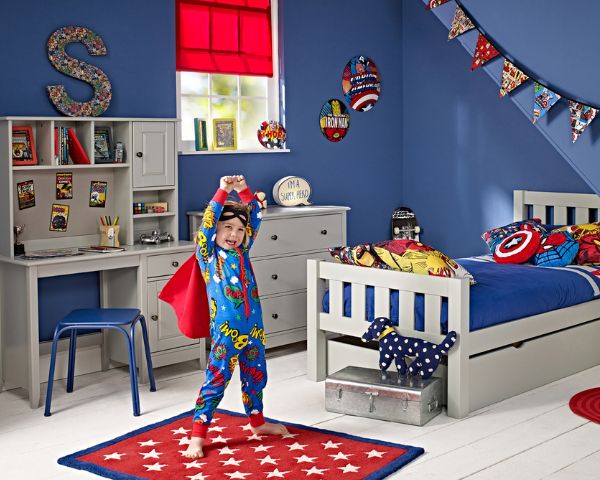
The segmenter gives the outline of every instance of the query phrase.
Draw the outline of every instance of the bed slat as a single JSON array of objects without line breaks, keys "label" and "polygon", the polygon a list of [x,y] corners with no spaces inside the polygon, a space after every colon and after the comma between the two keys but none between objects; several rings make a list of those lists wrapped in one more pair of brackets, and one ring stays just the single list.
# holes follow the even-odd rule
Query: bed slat
[{"label": "bed slat", "polygon": [[565,207],[556,206],[555,208],[554,206],[554,216],[553,221],[552,223],[556,225],[566,225],[568,216],[567,212],[567,208]]},{"label": "bed slat", "polygon": [[414,316],[415,293],[407,291],[399,291],[399,328],[409,330],[414,330],[415,325]]},{"label": "bed slat", "polygon": [[441,320],[441,297],[432,295],[425,295],[425,309],[424,313],[425,321],[425,332],[430,333],[439,334],[441,330],[440,324]]},{"label": "bed slat", "polygon": [[352,312],[352,319],[354,320],[365,321],[366,314],[365,299],[365,292],[366,290],[365,285],[352,283],[351,288]]},{"label": "bed slat", "polygon": [[547,223],[546,218],[546,206],[544,205],[533,205],[533,218],[539,218],[541,219],[541,223]]},{"label": "bed slat", "polygon": [[382,287],[375,287],[374,292],[374,314],[375,318],[382,317],[390,318],[390,289]]},{"label": "bed slat", "polygon": [[343,316],[343,282],[336,280],[330,280],[329,285],[329,308],[330,314],[336,317],[340,317]]},{"label": "bed slat", "polygon": [[575,210],[575,223],[578,224],[588,223],[589,221],[589,209],[587,208],[577,207]]}]

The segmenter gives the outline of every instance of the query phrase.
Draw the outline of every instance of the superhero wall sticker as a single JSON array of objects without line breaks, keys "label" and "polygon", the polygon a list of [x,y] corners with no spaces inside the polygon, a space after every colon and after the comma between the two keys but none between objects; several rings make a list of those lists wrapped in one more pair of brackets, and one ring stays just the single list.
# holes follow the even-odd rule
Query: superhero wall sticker
[{"label": "superhero wall sticker", "polygon": [[339,142],[344,138],[348,130],[350,123],[350,115],[348,114],[347,109],[343,102],[337,99],[330,99],[322,105],[320,113],[320,127],[322,132],[326,139],[332,142]]},{"label": "superhero wall sticker", "polygon": [[380,92],[380,78],[378,70],[374,62],[366,56],[360,55],[350,59],[343,72],[342,79],[342,87],[346,100],[352,109],[363,112],[371,109],[378,100]]}]

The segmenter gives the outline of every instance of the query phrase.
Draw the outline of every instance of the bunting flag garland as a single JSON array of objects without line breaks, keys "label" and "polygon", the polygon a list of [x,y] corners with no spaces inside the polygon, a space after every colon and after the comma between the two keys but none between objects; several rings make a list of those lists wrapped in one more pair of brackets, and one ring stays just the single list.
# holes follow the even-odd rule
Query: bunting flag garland
[{"label": "bunting flag garland", "polygon": [[449,33],[448,40],[451,40],[464,33],[476,27],[466,15],[462,9],[457,5],[451,27]]},{"label": "bunting flag garland", "polygon": [[599,110],[596,109],[571,100],[569,100],[571,130],[572,132],[572,142],[574,143],[593,120]]},{"label": "bunting flag garland", "polygon": [[504,59],[504,64],[502,74],[502,79],[501,83],[500,96],[503,97],[526,81],[529,77],[523,72],[506,59]]},{"label": "bunting flag garland", "polygon": [[427,10],[430,10],[436,7],[444,4],[448,2],[450,0],[429,0],[426,7]]},{"label": "bunting flag garland", "polygon": [[471,68],[472,71],[476,69],[488,61],[498,56],[499,54],[498,50],[480,33],[479,34],[477,45],[473,57]]},{"label": "bunting flag garland", "polygon": [[536,82],[534,82],[534,91],[533,114],[533,124],[543,116],[557,103],[561,96]]}]

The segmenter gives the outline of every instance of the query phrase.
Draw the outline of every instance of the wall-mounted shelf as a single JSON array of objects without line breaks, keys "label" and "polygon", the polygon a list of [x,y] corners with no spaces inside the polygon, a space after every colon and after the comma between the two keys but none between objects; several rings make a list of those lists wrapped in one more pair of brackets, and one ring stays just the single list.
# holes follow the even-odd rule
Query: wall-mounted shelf
[{"label": "wall-mounted shelf", "polygon": [[55,165],[44,165],[22,166],[12,166],[13,171],[26,171],[49,170],[60,170],[83,169],[95,169],[118,168],[129,168],[130,165],[125,163],[112,163],[108,164],[77,164]]},{"label": "wall-mounted shelf", "polygon": [[154,217],[164,217],[173,216],[177,214],[174,212],[165,212],[163,213],[156,213],[138,214],[134,214],[133,217],[134,220],[138,219],[142,219]]}]

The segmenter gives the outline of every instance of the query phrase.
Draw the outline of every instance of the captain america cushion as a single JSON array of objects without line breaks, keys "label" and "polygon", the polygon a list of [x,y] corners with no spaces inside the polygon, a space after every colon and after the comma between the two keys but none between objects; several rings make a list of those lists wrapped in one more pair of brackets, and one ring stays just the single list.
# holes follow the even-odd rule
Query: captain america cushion
[{"label": "captain america cushion", "polygon": [[524,263],[531,259],[538,250],[542,237],[540,233],[534,230],[521,230],[503,239],[497,246],[493,254],[494,260],[498,263],[519,264]]}]

